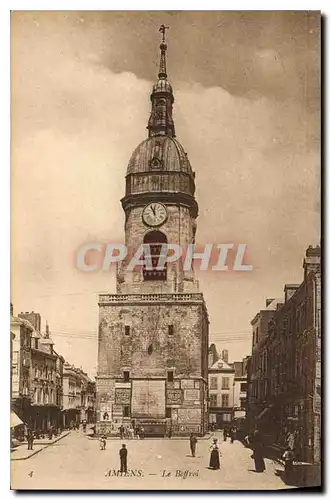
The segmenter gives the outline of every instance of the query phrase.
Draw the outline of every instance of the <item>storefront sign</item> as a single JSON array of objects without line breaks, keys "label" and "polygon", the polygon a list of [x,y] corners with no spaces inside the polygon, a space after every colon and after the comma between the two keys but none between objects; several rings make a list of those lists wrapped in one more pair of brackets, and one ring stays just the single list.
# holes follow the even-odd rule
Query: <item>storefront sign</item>
[{"label": "storefront sign", "polygon": [[123,413],[123,407],[120,405],[115,405],[114,403],[113,408],[113,414],[114,418],[119,417],[121,417]]},{"label": "storefront sign", "polygon": [[131,401],[131,389],[124,388],[118,389],[120,388],[116,388],[115,391],[115,401],[116,405],[129,405]]},{"label": "storefront sign", "polygon": [[178,423],[190,423],[194,424],[202,422],[201,421],[201,409],[193,408],[180,408],[182,409],[178,409]]},{"label": "storefront sign", "polygon": [[180,389],[176,389],[172,390],[168,390],[167,393],[167,405],[178,404],[182,404],[182,390]]},{"label": "storefront sign", "polygon": [[195,401],[200,399],[200,391],[196,389],[185,389],[184,392],[184,400],[187,401]]},{"label": "storefront sign", "polygon": [[103,421],[110,421],[112,418],[112,406],[110,402],[101,402],[100,405],[100,420]]}]

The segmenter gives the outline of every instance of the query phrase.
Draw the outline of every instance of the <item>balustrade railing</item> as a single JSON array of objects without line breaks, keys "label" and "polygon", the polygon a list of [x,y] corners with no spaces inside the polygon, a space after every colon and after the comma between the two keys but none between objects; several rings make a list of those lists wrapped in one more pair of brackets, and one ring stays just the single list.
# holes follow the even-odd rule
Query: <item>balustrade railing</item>
[{"label": "balustrade railing", "polygon": [[201,302],[203,301],[203,295],[200,293],[184,293],[180,294],[99,294],[99,303],[120,302],[170,302],[174,301],[181,302],[190,302],[194,301]]}]

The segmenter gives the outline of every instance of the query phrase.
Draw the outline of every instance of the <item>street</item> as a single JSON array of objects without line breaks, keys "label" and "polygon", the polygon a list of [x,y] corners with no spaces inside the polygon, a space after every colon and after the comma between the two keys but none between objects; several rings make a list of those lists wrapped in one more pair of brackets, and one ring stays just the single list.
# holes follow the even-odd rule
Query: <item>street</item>
[{"label": "street", "polygon": [[[250,456],[252,452],[237,441],[233,443],[223,441],[219,432],[214,435],[219,439],[221,454],[221,470],[208,470],[211,439],[202,439],[198,441],[196,457],[191,458],[188,440],[171,439],[121,440],[108,440],[106,450],[100,451],[99,440],[90,439],[80,431],[72,431],[68,436],[44,449],[30,459],[11,462],[11,489],[52,489],[56,490],[81,489],[115,490],[126,489],[136,490],[140,489],[153,490],[183,490],[187,489],[198,490],[275,490],[287,487],[274,471],[282,468],[266,458],[266,472],[259,474],[254,472],[254,463]],[[122,443],[126,443],[128,451],[128,476],[117,475],[119,464],[119,450]]]}]

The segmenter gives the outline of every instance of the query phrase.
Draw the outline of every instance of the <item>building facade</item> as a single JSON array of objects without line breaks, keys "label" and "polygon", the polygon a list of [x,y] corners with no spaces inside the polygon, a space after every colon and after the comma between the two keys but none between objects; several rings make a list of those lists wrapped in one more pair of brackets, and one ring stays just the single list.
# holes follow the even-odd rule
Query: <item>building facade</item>
[{"label": "building facade", "polygon": [[50,427],[58,428],[61,420],[61,408],[57,405],[56,376],[56,371],[57,355],[54,351],[53,347],[54,343],[50,337],[48,325],[46,323],[46,331],[43,336],[40,331],[41,327],[41,318],[40,314],[33,311],[30,313],[20,313],[19,318],[27,322],[32,326],[31,345],[30,383],[31,397],[30,396],[31,405],[25,419],[26,424],[37,433],[43,434],[47,433]]},{"label": "building facade", "polygon": [[[194,197],[195,187],[195,175],[183,147],[175,137],[175,130],[172,114],[174,98],[172,88],[167,78],[166,65],[166,54],[167,46],[164,40],[164,27],[158,76],[151,95],[152,109],[148,124],[148,137],[134,151],[127,168],[125,197],[121,201],[125,216],[125,243],[128,250],[128,258],[119,267],[117,273],[117,293],[99,295],[99,343],[97,385],[97,432],[108,434],[116,433],[121,424],[143,425],[146,434],[165,436],[171,429],[172,435],[188,435],[191,431],[203,436],[207,429],[208,343],[208,332],[209,322],[206,306],[192,266],[185,270],[182,259],[157,266],[163,248],[169,243],[184,246],[195,242],[198,206]],[[132,267],[131,258],[134,251],[144,245],[144,264]]]},{"label": "building facade", "polygon": [[79,423],[80,422],[81,400],[81,380],[78,372],[74,365],[73,365],[65,361],[63,368],[63,428],[69,428]]},{"label": "building facade", "polygon": [[[49,327],[46,321],[46,330],[44,334],[41,333],[41,317],[39,313],[31,312],[20,313],[17,318],[13,314],[13,307],[11,304],[11,323],[10,327],[11,343],[11,401],[13,436],[23,440],[27,427],[31,428],[37,436],[46,434],[50,428],[59,429],[69,425],[70,421],[80,421],[85,419],[90,423],[95,422],[95,406],[96,394],[95,384],[81,368],[77,368],[65,362],[64,358],[54,350],[54,343],[50,335]],[[18,425],[22,422],[25,427]]]},{"label": "building facade", "polygon": [[[33,333],[33,326],[27,321],[13,315],[13,308],[11,304],[10,334],[11,338],[11,410],[18,418],[16,422],[26,422],[29,416],[31,405],[31,395],[32,387],[30,374],[31,362],[31,340]],[[17,432],[21,431],[18,427]]]},{"label": "building facade", "polygon": [[268,371],[269,367],[268,358],[268,332],[269,324],[274,316],[277,309],[282,303],[281,299],[270,298],[266,300],[265,308],[260,310],[255,316],[251,322],[252,328],[252,351],[250,365],[250,393],[249,406],[247,416],[250,421],[253,421],[259,417],[268,405],[268,396],[270,389],[270,379]]},{"label": "building facade", "polygon": [[[229,427],[233,419],[234,403],[234,391],[235,369],[228,361],[228,354],[226,350],[222,350],[222,355],[208,368],[209,388],[209,424],[218,428]],[[213,361],[213,358],[209,357],[210,361]]]},{"label": "building facade", "polygon": [[89,380],[87,384],[86,395],[86,408],[85,417],[88,423],[95,423],[96,421],[96,383],[93,381]]},{"label": "building facade", "polygon": [[81,407],[80,420],[83,421],[85,420],[88,423],[95,423],[95,411],[96,391],[96,387],[95,382],[92,381],[86,373],[81,370],[80,372],[81,380]]},{"label": "building facade", "polygon": [[235,372],[233,386],[233,420],[246,419],[247,399],[247,358],[245,358],[241,361],[234,361],[233,365]]},{"label": "building facade", "polygon": [[80,423],[85,420],[89,423],[92,423],[95,419],[95,384],[81,368],[78,368],[66,361],[63,366],[63,428],[69,428]]},{"label": "building facade", "polygon": [[[313,463],[320,463],[321,420],[321,272],[319,247],[309,247],[303,260],[304,278],[300,285],[292,284],[284,286],[284,301],[278,303],[273,315],[269,320],[267,332],[263,342],[263,350],[266,354],[266,365],[262,365],[263,375],[261,379],[260,372],[261,364],[252,364],[252,391],[250,413],[251,421],[256,423],[267,438],[286,447],[286,436],[290,433],[295,434],[295,455],[298,460]],[[260,391],[253,382],[257,380],[268,380],[265,387],[263,383]]]},{"label": "building facade", "polygon": [[[64,357],[60,355],[55,351],[54,352],[55,356],[56,354],[56,403],[62,414],[63,408],[63,369],[65,361]],[[61,416],[60,421],[61,424],[60,427],[62,427],[63,420]]]}]

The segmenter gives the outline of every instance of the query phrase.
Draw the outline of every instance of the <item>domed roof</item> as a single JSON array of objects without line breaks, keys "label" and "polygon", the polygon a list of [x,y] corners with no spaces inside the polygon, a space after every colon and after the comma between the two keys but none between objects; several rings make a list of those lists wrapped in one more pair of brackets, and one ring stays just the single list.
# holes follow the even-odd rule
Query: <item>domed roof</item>
[{"label": "domed roof", "polygon": [[192,168],[182,145],[173,137],[165,135],[156,135],[150,137],[139,144],[132,155],[128,165],[127,174],[131,174],[145,172],[153,170],[157,171],[169,171],[184,172],[193,175]]},{"label": "domed roof", "polygon": [[172,87],[168,80],[163,78],[159,78],[153,86],[153,93],[164,92],[171,92],[172,94],[173,90]]}]

